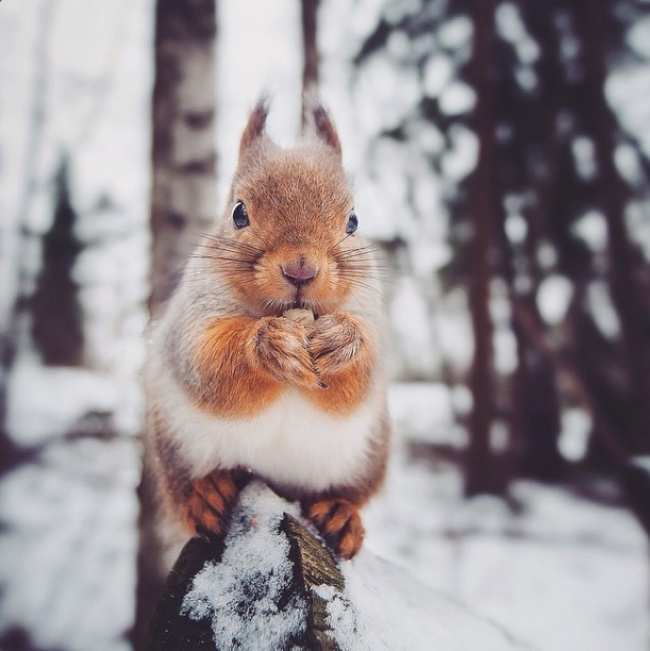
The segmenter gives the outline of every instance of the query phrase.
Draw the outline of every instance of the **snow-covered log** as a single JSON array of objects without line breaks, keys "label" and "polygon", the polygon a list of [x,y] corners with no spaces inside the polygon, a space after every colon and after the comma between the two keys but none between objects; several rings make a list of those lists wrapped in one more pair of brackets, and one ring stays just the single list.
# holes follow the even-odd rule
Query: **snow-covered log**
[{"label": "snow-covered log", "polygon": [[364,550],[352,561],[339,564],[310,525],[301,518],[298,507],[283,500],[262,484],[255,482],[245,489],[235,510],[229,533],[222,543],[195,538],[187,543],[170,575],[166,589],[153,621],[151,651],[186,651],[198,649],[234,649],[276,650],[283,649],[362,650],[367,649],[461,651],[501,651],[524,648],[496,625],[475,615],[450,599],[425,587],[404,572]]}]

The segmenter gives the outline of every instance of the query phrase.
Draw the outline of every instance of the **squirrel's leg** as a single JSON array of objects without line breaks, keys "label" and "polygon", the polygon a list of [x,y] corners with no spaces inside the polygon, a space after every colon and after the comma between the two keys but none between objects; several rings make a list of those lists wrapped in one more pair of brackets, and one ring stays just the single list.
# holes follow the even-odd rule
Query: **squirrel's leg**
[{"label": "squirrel's leg", "polygon": [[181,517],[187,529],[193,534],[223,535],[226,531],[228,521],[233,506],[237,498],[240,488],[232,472],[227,470],[216,470],[205,477],[192,481],[188,491],[181,505]]},{"label": "squirrel's leg", "polygon": [[345,498],[327,498],[304,504],[304,510],[306,514],[319,530],[327,542],[341,558],[349,559],[356,555],[361,547],[365,534],[365,530],[359,512],[360,505]]},{"label": "squirrel's leg", "polygon": [[388,455],[389,422],[386,414],[377,421],[372,444],[367,451],[366,464],[362,479],[357,486],[339,487],[324,495],[316,495],[302,502],[303,513],[314,523],[328,543],[341,558],[350,559],[361,549],[365,532],[359,511],[379,489],[385,477]]},{"label": "squirrel's leg", "polygon": [[192,536],[198,533],[223,534],[233,505],[246,480],[246,474],[242,471],[233,471],[216,469],[201,479],[192,479],[192,472],[187,462],[180,455],[163,419],[161,419],[156,409],[152,407],[148,417],[149,436],[147,450],[147,465],[157,483],[162,500],[162,505],[169,519],[181,524]]}]

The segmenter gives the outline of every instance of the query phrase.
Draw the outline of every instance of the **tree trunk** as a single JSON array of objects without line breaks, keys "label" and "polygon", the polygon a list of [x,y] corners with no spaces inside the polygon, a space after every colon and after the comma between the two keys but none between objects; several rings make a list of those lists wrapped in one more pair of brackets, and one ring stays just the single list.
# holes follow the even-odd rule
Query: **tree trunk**
[{"label": "tree trunk", "polygon": [[152,112],[153,132],[152,150],[153,178],[151,224],[153,243],[150,307],[153,313],[174,289],[187,257],[202,231],[208,230],[217,213],[216,180],[216,160],[214,126],[216,93],[215,82],[216,0],[158,0],[155,30],[155,81]]},{"label": "tree trunk", "polygon": [[595,11],[589,2],[576,2],[576,25],[584,50],[585,77],[584,115],[594,140],[599,176],[600,203],[608,227],[609,265],[609,279],[611,295],[621,322],[621,346],[628,373],[628,385],[637,424],[635,431],[625,433],[630,453],[647,453],[649,448],[647,433],[647,425],[650,415],[648,404],[650,397],[650,341],[647,335],[647,318],[640,308],[642,303],[636,278],[634,265],[638,257],[629,239],[625,225],[625,209],[630,194],[613,163],[619,129],[616,119],[608,105],[604,92],[607,73],[608,37],[612,18],[607,10]]},{"label": "tree trunk", "polygon": [[[152,152],[153,178],[151,216],[152,252],[150,310],[152,316],[156,315],[177,284],[185,262],[202,232],[211,228],[217,214],[215,134],[214,129],[216,93],[215,49],[217,30],[216,0],[158,0],[156,8],[155,33],[155,81],[152,110]],[[144,648],[153,606],[161,593],[165,581],[161,565],[162,545],[156,533],[153,490],[144,472],[139,492],[141,505],[136,619],[132,636],[136,650]]]},{"label": "tree trunk", "polygon": [[473,244],[471,277],[469,297],[475,347],[470,379],[470,386],[474,400],[470,423],[470,439],[464,492],[469,495],[485,492],[500,492],[503,487],[498,485],[490,443],[490,430],[494,414],[493,339],[493,327],[489,310],[490,284],[492,273],[491,261],[494,243],[494,230],[500,211],[494,173],[496,166],[494,132],[495,95],[493,74],[494,0],[474,0],[472,7],[475,35],[473,52],[469,76],[478,97],[473,127],[480,140],[480,152],[476,170],[470,182],[470,208],[473,227]]},{"label": "tree trunk", "polygon": [[319,59],[317,41],[317,17],[319,4],[319,0],[301,0],[301,16],[303,51],[303,59],[302,89],[303,97],[302,124],[304,129],[307,112],[305,104],[305,100],[310,94],[318,89],[319,73]]}]

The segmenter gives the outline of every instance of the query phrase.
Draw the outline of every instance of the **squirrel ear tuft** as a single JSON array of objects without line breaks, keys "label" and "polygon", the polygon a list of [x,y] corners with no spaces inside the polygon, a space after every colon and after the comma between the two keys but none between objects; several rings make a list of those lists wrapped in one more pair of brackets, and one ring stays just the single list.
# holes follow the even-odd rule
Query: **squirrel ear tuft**
[{"label": "squirrel ear tuft", "polygon": [[341,158],[341,146],[338,134],[335,125],[328,112],[318,98],[313,95],[305,97],[305,117],[307,122],[311,122],[313,126],[313,130],[317,138],[333,149],[336,154]]},{"label": "squirrel ear tuft", "polygon": [[249,117],[241,137],[239,150],[240,156],[256,141],[265,134],[265,127],[269,109],[269,97],[263,94],[258,100]]}]

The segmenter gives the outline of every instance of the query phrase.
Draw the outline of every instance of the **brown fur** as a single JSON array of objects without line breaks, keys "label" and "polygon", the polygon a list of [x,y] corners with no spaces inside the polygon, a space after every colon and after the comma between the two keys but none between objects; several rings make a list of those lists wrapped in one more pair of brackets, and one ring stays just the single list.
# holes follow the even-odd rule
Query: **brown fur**
[{"label": "brown fur", "polygon": [[328,542],[342,558],[350,559],[359,551],[365,535],[365,531],[358,510],[358,506],[344,499],[326,499],[313,503],[308,507],[307,514],[321,532]]},{"label": "brown fur", "polygon": [[211,473],[206,477],[193,481],[191,490],[181,505],[181,516],[183,523],[192,535],[206,533],[219,535],[225,532],[228,519],[233,505],[239,492],[238,487],[231,472],[222,470]]},{"label": "brown fur", "polygon": [[[371,250],[346,233],[346,223],[353,207],[352,196],[342,168],[340,143],[333,124],[320,104],[311,109],[317,139],[287,150],[277,147],[264,132],[268,106],[262,101],[253,111],[240,141],[240,156],[224,224],[213,234],[204,236],[194,263],[190,265],[163,329],[164,355],[174,378],[198,408],[225,419],[247,419],[264,410],[292,386],[325,412],[345,417],[384,385],[378,375],[378,297],[354,303],[360,290],[379,291]],[[346,484],[318,492],[275,484],[273,477],[261,477],[286,497],[300,500],[305,511],[341,556],[350,559],[362,545],[364,531],[358,511],[383,482],[388,448],[388,423],[380,412],[365,463]],[[199,479],[184,465],[162,418],[153,418],[156,467],[166,504],[191,533],[206,532],[222,534],[240,485],[235,475],[240,469],[217,469]],[[309,283],[297,287],[284,276],[283,269],[311,266],[317,274]],[[243,202],[250,225],[236,230],[229,215],[236,202]],[[298,308],[312,312],[316,320],[285,318],[283,314]],[[350,305],[368,305],[372,308],[351,310]],[[191,284],[200,281],[200,290]]]}]

